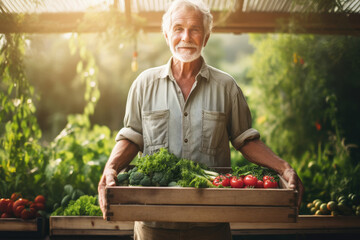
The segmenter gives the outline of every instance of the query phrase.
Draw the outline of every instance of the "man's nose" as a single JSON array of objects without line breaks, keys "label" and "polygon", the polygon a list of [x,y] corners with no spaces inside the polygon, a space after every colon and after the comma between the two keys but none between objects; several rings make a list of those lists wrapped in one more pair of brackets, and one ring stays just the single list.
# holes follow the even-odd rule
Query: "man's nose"
[{"label": "man's nose", "polygon": [[182,37],[182,41],[188,42],[190,38],[190,31],[187,29],[186,28],[183,32]]}]

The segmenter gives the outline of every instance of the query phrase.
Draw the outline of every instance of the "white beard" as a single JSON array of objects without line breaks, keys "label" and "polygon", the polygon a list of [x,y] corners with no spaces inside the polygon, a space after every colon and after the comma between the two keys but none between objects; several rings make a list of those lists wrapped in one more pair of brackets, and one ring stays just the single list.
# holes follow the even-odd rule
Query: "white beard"
[{"label": "white beard", "polygon": [[[174,57],[181,61],[182,62],[191,62],[197,59],[201,56],[202,47],[198,47],[197,45],[189,43],[183,43],[181,42],[175,46],[175,48],[171,45],[170,44],[170,49]],[[186,53],[179,53],[178,50],[179,47],[191,47],[196,48],[196,51],[193,53],[191,53],[187,51],[184,52]]]}]

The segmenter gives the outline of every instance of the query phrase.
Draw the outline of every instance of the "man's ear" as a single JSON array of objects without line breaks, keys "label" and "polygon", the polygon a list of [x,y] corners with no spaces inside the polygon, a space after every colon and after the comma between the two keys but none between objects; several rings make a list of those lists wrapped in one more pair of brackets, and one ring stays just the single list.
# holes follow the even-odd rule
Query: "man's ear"
[{"label": "man's ear", "polygon": [[210,36],[210,34],[208,34],[205,38],[203,46],[204,48],[206,46]]},{"label": "man's ear", "polygon": [[170,46],[169,43],[168,34],[165,32],[164,31],[164,35],[167,45]]}]

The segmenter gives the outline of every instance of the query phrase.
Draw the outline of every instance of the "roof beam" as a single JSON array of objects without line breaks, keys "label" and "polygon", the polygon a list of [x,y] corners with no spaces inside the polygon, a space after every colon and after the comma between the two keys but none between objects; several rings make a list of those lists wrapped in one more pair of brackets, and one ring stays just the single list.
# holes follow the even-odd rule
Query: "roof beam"
[{"label": "roof beam", "polygon": [[[226,33],[255,33],[284,32],[307,33],[334,34],[343,34],[360,35],[360,14],[343,14],[331,13],[313,14],[275,13],[255,12],[243,13],[240,9],[234,13],[230,13],[213,12],[214,18],[214,27],[213,32]],[[17,32],[30,33],[55,33],[78,32],[98,32],[105,31],[109,25],[110,18],[116,16],[118,26],[129,26],[127,14],[123,12],[115,11],[113,15],[109,12],[87,13],[82,12],[60,13],[47,13],[24,15],[20,23],[16,15],[8,14],[0,14],[0,33],[13,33]],[[133,26],[140,28],[148,32],[161,32],[161,26],[162,12],[141,12],[131,17]],[[295,29],[288,28],[290,21],[297,21],[299,27]],[[138,21],[139,18],[145,21]]]}]

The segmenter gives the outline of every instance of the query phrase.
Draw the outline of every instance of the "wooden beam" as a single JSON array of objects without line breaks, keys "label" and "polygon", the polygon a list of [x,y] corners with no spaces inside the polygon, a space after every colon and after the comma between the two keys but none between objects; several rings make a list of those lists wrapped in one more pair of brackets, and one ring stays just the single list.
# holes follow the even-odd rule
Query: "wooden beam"
[{"label": "wooden beam", "polygon": [[[306,33],[333,34],[343,34],[360,35],[360,14],[337,14],[333,13],[323,14],[307,14],[273,13],[258,13],[260,12],[244,13],[239,9],[235,12],[230,14],[214,12],[214,27],[213,32],[222,33],[258,33],[281,32]],[[127,17],[126,13],[115,10],[110,12],[86,13],[82,12],[56,13],[26,14],[19,18],[17,14],[0,14],[0,33],[14,33],[18,32],[29,33],[55,33],[78,32],[98,32],[105,31],[115,16],[117,27],[125,26],[123,27],[133,26],[148,32],[161,32],[161,26],[162,12],[141,12],[131,17],[132,21],[130,25],[126,20],[130,17]],[[299,23],[291,26],[297,26],[296,29],[289,27],[291,22]]]}]

